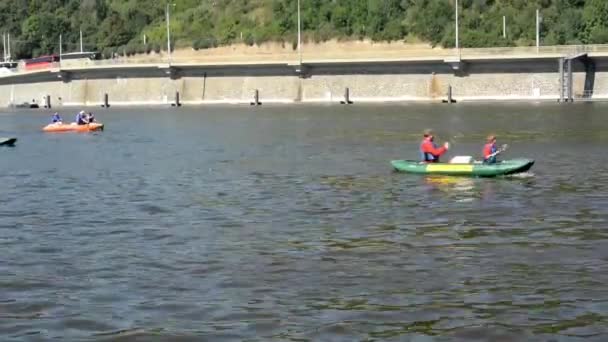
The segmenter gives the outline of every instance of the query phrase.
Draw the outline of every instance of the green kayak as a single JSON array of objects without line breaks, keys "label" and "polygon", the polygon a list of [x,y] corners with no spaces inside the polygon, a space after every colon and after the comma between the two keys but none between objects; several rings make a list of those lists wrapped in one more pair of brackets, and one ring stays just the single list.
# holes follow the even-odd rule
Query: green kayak
[{"label": "green kayak", "polygon": [[530,159],[512,159],[498,162],[494,164],[485,164],[481,162],[476,162],[468,164],[450,163],[425,163],[417,161],[407,160],[394,160],[390,162],[396,171],[420,174],[431,174],[461,176],[490,177],[520,173],[528,170],[534,165],[534,160]]}]

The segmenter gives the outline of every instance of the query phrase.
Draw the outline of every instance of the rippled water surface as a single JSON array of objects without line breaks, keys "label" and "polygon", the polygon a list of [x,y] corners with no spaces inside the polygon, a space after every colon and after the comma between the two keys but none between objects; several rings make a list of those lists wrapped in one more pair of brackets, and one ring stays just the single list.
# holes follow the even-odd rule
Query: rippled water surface
[{"label": "rippled water surface", "polygon": [[[606,168],[608,141],[608,104],[441,105],[355,106],[227,107],[164,109],[97,109],[97,118],[106,124],[105,132],[85,134],[51,134],[39,132],[51,115],[42,111],[0,112],[0,136],[18,136],[16,147],[0,149],[0,340],[186,341],[190,340],[309,341],[436,341],[608,340],[608,173]],[[537,160],[530,172],[517,177],[490,179],[431,177],[392,173],[390,159],[417,158],[421,130],[434,127],[439,139],[452,142],[451,155],[478,155],[486,133],[496,133],[510,148],[504,157],[527,157]]]}]

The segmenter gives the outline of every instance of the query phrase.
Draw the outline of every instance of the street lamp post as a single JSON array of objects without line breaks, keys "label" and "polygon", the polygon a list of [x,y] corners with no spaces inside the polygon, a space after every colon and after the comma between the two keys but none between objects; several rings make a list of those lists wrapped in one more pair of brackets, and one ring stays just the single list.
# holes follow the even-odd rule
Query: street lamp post
[{"label": "street lamp post", "polygon": [[171,63],[171,53],[170,34],[170,16],[169,12],[170,8],[169,9],[170,4],[168,3],[167,2],[166,9],[166,20],[167,38],[167,42],[168,62],[169,66]]},{"label": "street lamp post", "polygon": [[503,16],[503,38],[507,39],[506,38],[506,16]]},{"label": "street lamp post", "polygon": [[459,25],[458,18],[459,20],[458,8],[459,10],[458,0],[455,0],[455,45],[456,49],[459,49]]},{"label": "street lamp post", "polygon": [[299,62],[300,66],[302,64],[302,60],[301,41],[301,23],[300,4],[300,0],[298,0],[297,3],[298,9],[297,7],[298,31],[298,46]]},{"label": "street lamp post", "polygon": [[539,52],[540,46],[540,18],[539,9],[537,9],[536,12],[536,43],[537,53]]},{"label": "street lamp post", "polygon": [[61,66],[62,54],[62,34],[60,34],[59,37],[59,63]]}]

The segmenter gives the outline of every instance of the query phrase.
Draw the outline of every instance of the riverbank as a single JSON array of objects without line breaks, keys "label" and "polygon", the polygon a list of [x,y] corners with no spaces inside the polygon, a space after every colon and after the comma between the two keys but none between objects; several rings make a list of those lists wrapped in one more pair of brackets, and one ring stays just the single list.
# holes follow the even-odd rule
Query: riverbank
[{"label": "riverbank", "polygon": [[[542,51],[532,51],[528,48],[437,50],[419,57],[413,48],[410,56],[390,57],[391,53],[399,54],[404,45],[397,44],[376,55],[384,58],[357,58],[372,50],[361,49],[357,56],[352,45],[353,57],[341,60],[336,50],[325,59],[278,60],[283,55],[270,48],[268,61],[252,54],[249,61],[186,61],[190,57],[177,50],[169,61],[161,55],[148,57],[156,60],[138,60],[136,56],[124,59],[92,61],[86,63],[64,62],[46,70],[16,73],[0,77],[0,106],[7,107],[35,102],[43,107],[80,106],[121,105],[176,105],[293,103],[425,102],[476,101],[517,101],[608,100],[608,55],[603,46],[543,47]],[[227,56],[227,51],[212,50],[206,56]],[[569,62],[572,66],[571,74],[563,71]],[[246,49],[234,54],[234,59],[241,55]]]}]

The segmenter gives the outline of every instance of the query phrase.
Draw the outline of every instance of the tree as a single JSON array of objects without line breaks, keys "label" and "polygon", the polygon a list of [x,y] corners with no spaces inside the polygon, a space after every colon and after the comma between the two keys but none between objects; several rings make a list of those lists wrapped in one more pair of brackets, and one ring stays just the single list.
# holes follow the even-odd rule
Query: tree
[{"label": "tree", "polygon": [[589,0],[585,2],[583,14],[583,18],[585,23],[582,38],[583,42],[588,43],[604,43],[608,42],[608,28],[606,25],[608,22],[608,1],[602,0]]},{"label": "tree", "polygon": [[[82,29],[86,48],[108,53],[127,46],[130,51],[158,50],[166,45],[165,1],[152,0],[0,0],[0,31],[11,33],[13,56],[20,58],[58,51],[58,34],[63,36],[64,47],[70,51],[79,46],[79,31]],[[541,30],[543,44],[608,43],[608,0],[460,0],[460,41],[463,47],[483,47],[521,45],[533,45],[536,38],[535,11],[539,7],[543,18]],[[454,46],[454,0],[301,0],[303,37],[322,41],[330,39],[371,39],[379,41],[401,40],[407,33],[433,45]],[[202,48],[237,43],[258,44],[265,41],[295,41],[297,30],[297,0],[171,0],[176,5],[171,8],[171,33],[176,46]],[[507,17],[507,39],[502,37],[502,15]],[[141,46],[144,32],[150,47]]]}]

